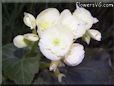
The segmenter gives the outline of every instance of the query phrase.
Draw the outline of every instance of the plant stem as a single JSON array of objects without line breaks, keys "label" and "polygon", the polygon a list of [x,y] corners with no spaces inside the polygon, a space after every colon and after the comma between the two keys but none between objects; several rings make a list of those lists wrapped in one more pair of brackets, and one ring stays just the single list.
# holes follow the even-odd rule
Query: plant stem
[{"label": "plant stem", "polygon": [[37,35],[37,33],[36,29],[32,29],[32,33]]},{"label": "plant stem", "polygon": [[25,56],[25,57],[29,57],[36,52],[38,42],[39,41],[35,42],[31,45],[33,46],[30,46],[30,50],[28,52]]},{"label": "plant stem", "polygon": [[49,68],[50,64],[51,63],[40,63],[40,69],[44,69]]}]

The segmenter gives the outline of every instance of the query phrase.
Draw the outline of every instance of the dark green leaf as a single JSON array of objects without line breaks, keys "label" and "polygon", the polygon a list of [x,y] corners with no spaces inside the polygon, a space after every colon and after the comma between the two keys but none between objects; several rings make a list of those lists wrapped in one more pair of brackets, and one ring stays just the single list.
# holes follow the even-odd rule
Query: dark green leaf
[{"label": "dark green leaf", "polygon": [[30,84],[34,77],[34,74],[38,72],[39,66],[39,60],[40,56],[39,53],[38,53],[31,57],[30,55],[30,57],[26,57],[24,56],[28,50],[26,49],[20,49],[16,48],[13,44],[9,44],[3,47],[3,72],[5,76],[6,76],[11,80],[12,80],[17,84]]}]

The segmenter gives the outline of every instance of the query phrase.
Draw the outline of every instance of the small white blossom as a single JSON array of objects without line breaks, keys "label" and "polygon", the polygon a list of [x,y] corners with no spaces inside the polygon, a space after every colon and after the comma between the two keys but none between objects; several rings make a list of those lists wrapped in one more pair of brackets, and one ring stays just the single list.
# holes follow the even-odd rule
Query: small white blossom
[{"label": "small white blossom", "polygon": [[90,37],[98,41],[101,41],[101,33],[97,30],[92,29],[88,30],[88,33]]},{"label": "small white blossom", "polygon": [[23,48],[27,46],[27,45],[24,41],[24,36],[23,35],[19,35],[17,36],[13,39],[13,41],[14,45],[18,48]]},{"label": "small white blossom", "polygon": [[38,29],[38,31],[36,31],[40,34],[39,35],[44,31],[46,30],[57,23],[59,18],[60,13],[59,12],[56,8],[49,8],[44,10],[37,16],[36,21]]},{"label": "small white blossom", "polygon": [[51,60],[57,60],[61,59],[61,57],[65,55],[68,51],[70,47],[73,42],[73,37],[72,33],[68,30],[65,30],[67,29],[61,26],[57,25],[53,27],[44,32],[44,33],[41,37],[40,41],[39,42],[39,46],[41,51],[44,55],[46,57]]},{"label": "small white blossom", "polygon": [[28,34],[24,34],[24,38],[30,41],[34,41],[32,42],[38,41],[39,37],[38,39],[38,35],[30,33],[26,33]]},{"label": "small white blossom", "polygon": [[85,53],[83,45],[76,43],[74,44],[73,44],[71,49],[69,53],[65,56],[64,62],[68,65],[71,66],[75,66],[81,63],[84,58],[84,53]]},{"label": "small white blossom", "polygon": [[24,16],[23,20],[25,24],[26,25],[32,29],[35,29],[36,25],[36,21],[34,16],[32,14],[24,12]]},{"label": "small white blossom", "polygon": [[89,11],[84,8],[80,7],[77,5],[77,9],[75,10],[73,14],[75,17],[75,18],[80,20],[84,22],[85,24],[85,29],[90,29],[91,28],[93,24],[98,22],[98,19],[93,17]]}]

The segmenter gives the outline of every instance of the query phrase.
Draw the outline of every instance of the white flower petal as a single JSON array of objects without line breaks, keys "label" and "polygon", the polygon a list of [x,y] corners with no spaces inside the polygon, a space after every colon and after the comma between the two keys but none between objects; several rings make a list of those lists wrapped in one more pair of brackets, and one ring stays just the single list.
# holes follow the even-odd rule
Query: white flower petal
[{"label": "white flower petal", "polygon": [[60,16],[62,20],[63,17],[63,19],[68,17],[69,16],[73,15],[71,14],[70,10],[66,9],[65,9],[61,12]]},{"label": "white flower petal", "polygon": [[93,22],[94,24],[100,21],[96,18],[93,18]]},{"label": "white flower petal", "polygon": [[61,59],[61,57],[59,57],[51,52],[50,50],[45,48],[40,42],[39,45],[40,50],[45,57],[50,60],[55,61]]},{"label": "white flower petal", "polygon": [[85,25],[84,24],[80,22],[77,27],[76,31],[74,31],[75,37],[74,38],[76,39],[81,37],[85,34],[86,30]]},{"label": "white flower petal", "polygon": [[101,33],[97,30],[92,29],[88,30],[88,32],[90,36],[91,37],[96,40],[99,41],[101,41]]},{"label": "white flower petal", "polygon": [[36,21],[38,28],[38,32],[40,35],[42,31],[44,31],[52,26],[56,24],[59,18],[59,11],[55,8],[49,8],[45,10],[40,13],[37,17]]},{"label": "white flower petal", "polygon": [[[66,27],[66,29],[68,29],[71,30],[72,32],[74,32],[74,33],[77,32],[75,31],[77,27],[77,24],[78,23],[77,20],[75,20],[75,18],[72,16],[71,12],[68,9],[66,9],[62,11],[61,15],[60,15],[60,18],[61,20],[60,21],[62,25]],[[75,32],[74,32],[75,31]]]},{"label": "white flower petal", "polygon": [[73,44],[71,49],[68,55],[66,55],[64,61],[67,65],[71,66],[75,66],[81,63],[84,57],[84,52],[85,54],[84,47],[80,44],[76,43],[74,44]]},{"label": "white flower petal", "polygon": [[24,42],[24,38],[23,35],[19,35],[17,36],[13,39],[13,41],[14,45],[18,48],[23,48],[27,46],[28,45]]},{"label": "white flower petal", "polygon": [[34,16],[31,14],[24,12],[24,16],[23,20],[26,25],[32,29],[35,29],[36,25],[36,21]]},{"label": "white flower petal", "polygon": [[30,33],[26,33],[28,34],[24,34],[24,38],[30,41],[34,41],[32,42],[38,41],[39,37],[38,39],[38,35]]}]

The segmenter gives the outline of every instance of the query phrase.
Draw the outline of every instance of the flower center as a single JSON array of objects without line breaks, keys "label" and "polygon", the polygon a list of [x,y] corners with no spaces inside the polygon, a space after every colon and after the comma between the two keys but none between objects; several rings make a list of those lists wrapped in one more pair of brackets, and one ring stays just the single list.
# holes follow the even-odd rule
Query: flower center
[{"label": "flower center", "polygon": [[56,46],[58,46],[60,43],[60,39],[56,38],[53,40],[53,44]]},{"label": "flower center", "polygon": [[49,23],[45,21],[41,21],[43,22],[39,22],[39,24],[41,28],[42,31],[46,30],[49,26]]}]

